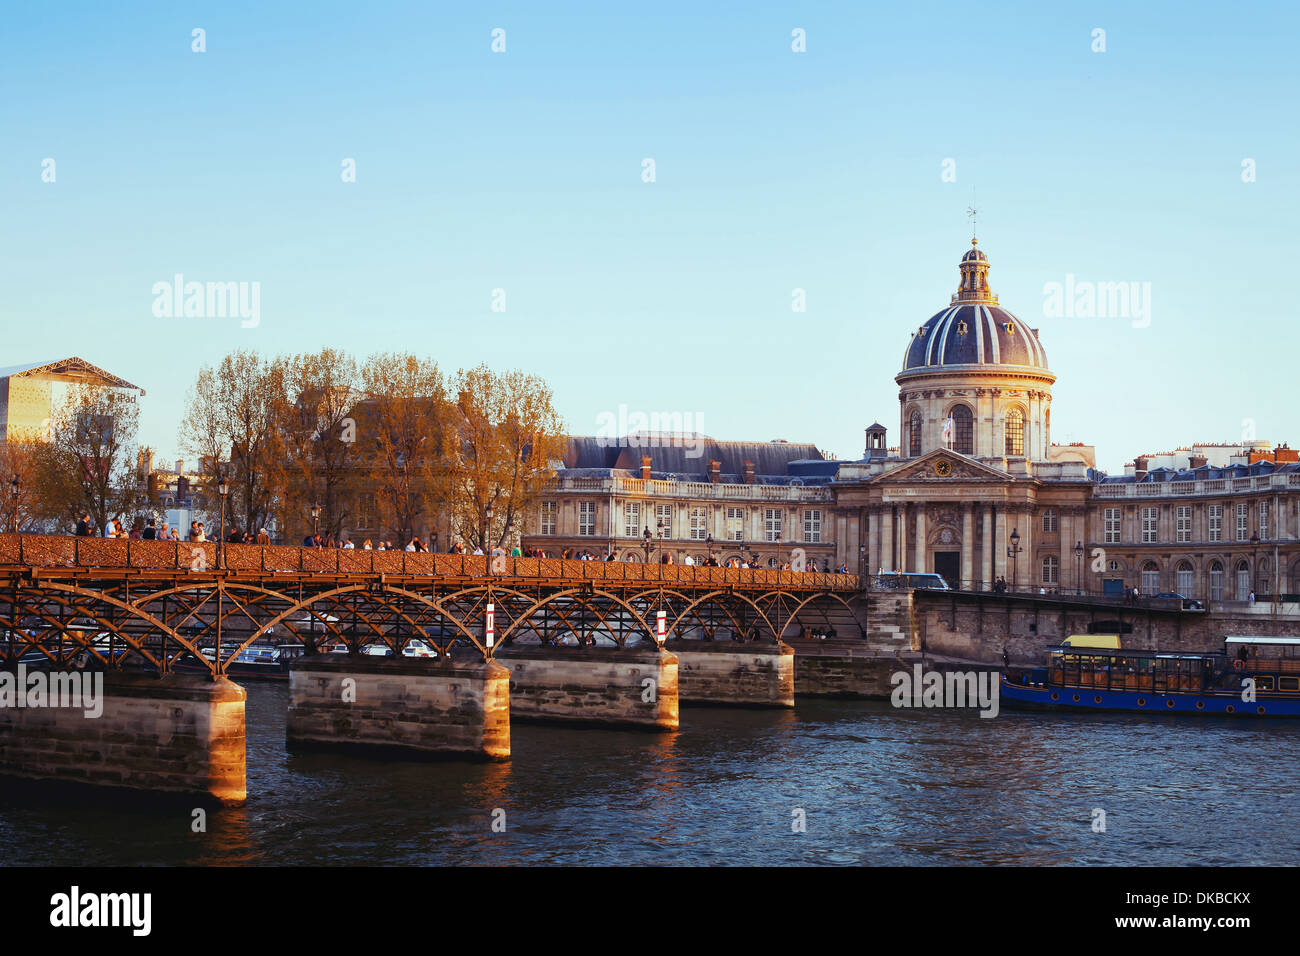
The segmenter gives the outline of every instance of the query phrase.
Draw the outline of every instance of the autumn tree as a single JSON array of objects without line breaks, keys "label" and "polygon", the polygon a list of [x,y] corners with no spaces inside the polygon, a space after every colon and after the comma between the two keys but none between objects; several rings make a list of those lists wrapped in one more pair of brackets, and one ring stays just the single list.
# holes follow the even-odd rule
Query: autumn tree
[{"label": "autumn tree", "polygon": [[137,470],[136,439],[140,411],[134,393],[120,388],[83,383],[71,387],[62,405],[52,414],[50,441],[31,446],[33,475],[37,491],[32,504],[38,516],[70,527],[88,512],[98,533],[113,519],[128,521],[144,500],[143,481]]},{"label": "autumn tree", "polygon": [[0,529],[6,532],[34,530],[41,523],[42,513],[46,510],[40,501],[41,475],[37,472],[41,448],[38,443],[11,441],[0,443],[0,492],[3,496],[3,505]]},{"label": "autumn tree", "polygon": [[318,353],[296,355],[282,363],[283,392],[276,415],[283,453],[275,483],[281,506],[280,513],[287,540],[296,542],[313,527],[309,512],[315,503],[321,506],[320,531],[337,538],[353,517],[352,500],[360,481],[357,470],[355,406],[361,397],[356,361],[348,354],[326,347]]},{"label": "autumn tree", "polygon": [[449,471],[447,505],[453,527],[460,537],[487,551],[504,544],[510,527],[522,534],[526,524],[535,518],[543,490],[555,474],[554,466],[563,456],[565,430],[554,407],[552,392],[541,378],[515,370],[499,374],[482,365],[471,370],[460,370],[455,381],[456,400],[450,424],[444,433],[444,453]]},{"label": "autumn tree", "polygon": [[446,386],[435,361],[401,353],[381,353],[370,356],[365,362],[361,374],[363,402],[356,411],[356,454],[365,480],[373,490],[384,526],[392,531],[402,546],[418,533],[427,534],[446,495],[446,469],[441,457],[442,437],[446,412]]}]

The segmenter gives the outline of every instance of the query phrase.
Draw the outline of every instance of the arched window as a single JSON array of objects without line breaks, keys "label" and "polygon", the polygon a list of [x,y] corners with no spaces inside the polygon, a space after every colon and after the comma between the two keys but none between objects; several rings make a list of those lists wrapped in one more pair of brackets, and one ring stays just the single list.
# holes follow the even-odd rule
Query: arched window
[{"label": "arched window", "polygon": [[1194,569],[1189,561],[1183,561],[1178,564],[1176,571],[1176,590],[1186,597],[1195,597]]},{"label": "arched window", "polygon": [[1236,600],[1240,601],[1244,601],[1248,600],[1250,591],[1250,574],[1248,562],[1242,560],[1237,564]]},{"label": "arched window", "polygon": [[1060,565],[1059,558],[1054,555],[1047,555],[1042,562],[1042,584],[1045,586],[1058,586],[1060,578]]},{"label": "arched window", "polygon": [[919,457],[921,454],[921,441],[923,417],[919,410],[914,410],[911,414],[909,422],[909,457]]},{"label": "arched window", "polygon": [[1023,456],[1025,447],[1025,423],[1023,411],[1016,406],[1007,411],[1004,421],[1005,445],[1005,456]]},{"label": "arched window", "polygon": [[1210,597],[1211,601],[1222,601],[1224,592],[1224,574],[1223,565],[1217,560],[1211,564],[1209,573],[1210,589]]},{"label": "arched window", "polygon": [[1148,561],[1143,566],[1141,573],[1141,589],[1144,596],[1149,597],[1160,591],[1160,573],[1159,566],[1153,561]]},{"label": "arched window", "polygon": [[1272,595],[1272,579],[1267,558],[1261,558],[1258,563],[1256,574],[1256,582],[1255,591],[1257,598],[1263,595]]},{"label": "arched window", "polygon": [[973,455],[973,417],[970,408],[964,405],[955,405],[951,412],[954,423],[953,449],[960,454]]}]

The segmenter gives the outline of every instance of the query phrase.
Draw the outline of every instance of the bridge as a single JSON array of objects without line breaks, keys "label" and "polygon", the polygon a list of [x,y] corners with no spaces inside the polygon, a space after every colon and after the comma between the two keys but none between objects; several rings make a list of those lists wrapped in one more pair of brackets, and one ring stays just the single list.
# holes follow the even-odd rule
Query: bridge
[{"label": "bridge", "polygon": [[105,668],[131,667],[167,675],[181,662],[202,667],[213,680],[225,676],[231,663],[254,642],[300,643],[307,654],[342,646],[352,654],[381,643],[396,657],[416,638],[442,658],[491,660],[499,649],[513,645],[627,648],[654,642],[662,622],[665,638],[776,643],[785,631],[863,620],[864,599],[855,574],[444,554],[0,534],[0,662],[10,665],[37,655],[60,667],[87,656]]},{"label": "bridge", "polygon": [[48,672],[103,680],[103,718],[94,720],[60,705],[0,707],[0,774],[199,796],[234,805],[246,799],[244,689],[231,680],[246,650],[269,643],[290,653],[287,743],[293,747],[358,749],[371,756],[392,751],[405,756],[508,759],[511,718],[672,731],[679,726],[679,701],[777,707],[794,706],[794,652],[783,639],[810,632],[866,635],[866,599],[856,576],[815,572],[419,553],[9,534],[0,538],[0,706],[5,675]]}]

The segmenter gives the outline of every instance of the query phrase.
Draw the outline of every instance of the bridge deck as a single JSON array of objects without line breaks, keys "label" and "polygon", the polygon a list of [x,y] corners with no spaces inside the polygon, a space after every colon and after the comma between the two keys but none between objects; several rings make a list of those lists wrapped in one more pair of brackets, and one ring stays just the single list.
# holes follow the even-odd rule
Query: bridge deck
[{"label": "bridge deck", "polygon": [[551,586],[597,581],[603,587],[668,585],[690,590],[721,587],[764,592],[768,590],[858,592],[859,576],[847,574],[598,561],[502,557],[391,551],[376,551],[226,544],[223,556],[217,543],[138,541],[126,539],[0,534],[0,574],[17,572],[43,578],[120,578],[124,576],[240,577],[289,579],[299,576],[356,580],[390,578],[446,579],[447,584],[489,580],[514,586],[545,584]]}]

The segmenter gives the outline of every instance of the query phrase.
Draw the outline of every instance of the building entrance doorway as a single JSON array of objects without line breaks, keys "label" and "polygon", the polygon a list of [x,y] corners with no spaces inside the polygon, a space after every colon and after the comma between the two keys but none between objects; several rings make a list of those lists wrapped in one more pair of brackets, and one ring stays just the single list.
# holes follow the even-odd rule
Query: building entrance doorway
[{"label": "building entrance doorway", "polygon": [[958,589],[969,586],[969,582],[962,582],[960,578],[960,551],[935,551],[934,556],[934,572],[940,574],[951,588]]}]

